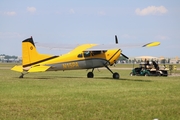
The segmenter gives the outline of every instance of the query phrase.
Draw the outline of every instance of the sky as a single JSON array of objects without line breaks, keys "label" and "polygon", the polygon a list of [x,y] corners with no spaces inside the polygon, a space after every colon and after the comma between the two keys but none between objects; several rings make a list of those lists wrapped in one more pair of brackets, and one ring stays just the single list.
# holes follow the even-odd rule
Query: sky
[{"label": "sky", "polygon": [[[105,44],[114,44],[114,35],[118,35],[119,44],[127,44],[131,45],[139,43],[141,44],[157,41],[161,42],[161,45],[157,47],[145,48],[137,47],[139,48],[121,48],[124,54],[130,57],[141,56],[143,55],[161,57],[159,56],[172,57],[180,56],[180,0],[151,0],[147,1],[143,0],[94,0],[85,1],[85,0],[39,0],[0,0],[0,54],[14,55],[21,56],[21,42],[26,39],[32,36],[35,42],[42,43],[59,44],[63,43],[76,44],[90,43]],[[41,53],[56,54],[61,54],[65,53],[64,51],[47,49],[45,48],[37,47],[37,50]]]}]

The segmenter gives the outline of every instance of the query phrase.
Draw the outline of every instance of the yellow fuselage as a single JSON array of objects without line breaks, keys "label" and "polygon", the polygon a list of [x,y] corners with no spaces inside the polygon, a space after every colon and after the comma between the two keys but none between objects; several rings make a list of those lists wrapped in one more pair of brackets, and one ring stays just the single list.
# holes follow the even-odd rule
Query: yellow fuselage
[{"label": "yellow fuselage", "polygon": [[102,50],[89,50],[93,47],[97,45],[98,44],[84,44],[77,47],[70,52],[66,54],[59,56],[53,56],[45,54],[39,54],[37,51],[33,41],[32,38],[31,38],[24,40],[22,43],[22,57],[23,59],[22,66],[14,66],[11,70],[17,71],[20,72],[26,71],[27,72],[36,72],[51,71],[64,70],[83,69],[92,69],[100,67],[105,67],[109,65],[113,65],[117,60],[119,57],[121,53],[121,50],[119,49]]},{"label": "yellow fuselage", "polygon": [[[104,51],[89,51],[87,52],[83,50],[87,50],[86,49],[96,45],[97,44],[86,44],[79,46],[72,51],[68,53],[57,57],[50,60],[45,61],[37,64],[39,65],[40,66],[52,66],[46,71],[57,70],[65,70],[82,69],[86,69],[102,67],[110,65],[112,65],[116,62],[119,57],[121,53],[121,50],[119,49],[115,49]],[[36,64],[32,66],[36,66],[38,65]]]}]

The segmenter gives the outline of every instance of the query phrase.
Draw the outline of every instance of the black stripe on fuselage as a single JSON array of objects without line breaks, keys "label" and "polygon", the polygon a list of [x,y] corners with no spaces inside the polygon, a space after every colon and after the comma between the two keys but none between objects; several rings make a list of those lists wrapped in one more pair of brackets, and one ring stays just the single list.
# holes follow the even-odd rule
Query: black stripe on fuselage
[{"label": "black stripe on fuselage", "polygon": [[60,56],[53,56],[51,57],[37,61],[38,62],[34,62],[29,64],[23,65],[23,67],[27,67],[33,65],[43,62],[45,62],[45,61],[53,59],[58,57]]}]

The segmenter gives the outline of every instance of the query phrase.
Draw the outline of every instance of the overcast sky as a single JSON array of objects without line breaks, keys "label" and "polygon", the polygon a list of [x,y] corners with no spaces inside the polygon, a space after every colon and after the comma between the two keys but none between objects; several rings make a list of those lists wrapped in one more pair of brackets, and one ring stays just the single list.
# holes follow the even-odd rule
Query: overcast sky
[{"label": "overcast sky", "polygon": [[[119,40],[119,44],[127,43],[131,45],[138,43],[146,43],[154,41],[162,42],[160,46],[152,48],[122,49],[124,54],[131,57],[144,55],[172,57],[180,56],[180,0],[105,0],[57,0],[0,0],[0,54],[16,55],[21,56],[21,41],[32,36],[35,42],[56,44],[65,43],[77,44],[86,43],[92,43],[105,44],[114,43],[114,35],[117,35]],[[62,54],[62,51],[53,50],[49,50],[42,48],[38,48],[38,51],[45,53],[47,52],[54,54]]]}]

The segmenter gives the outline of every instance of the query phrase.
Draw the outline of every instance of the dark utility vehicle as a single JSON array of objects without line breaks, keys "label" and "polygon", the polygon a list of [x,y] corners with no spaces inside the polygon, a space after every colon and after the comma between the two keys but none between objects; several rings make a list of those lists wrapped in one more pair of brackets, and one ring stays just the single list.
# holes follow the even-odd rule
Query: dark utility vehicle
[{"label": "dark utility vehicle", "polygon": [[158,64],[154,61],[152,61],[151,65],[148,60],[147,62],[143,63],[145,64],[140,64],[140,66],[136,68],[134,68],[130,74],[132,76],[168,76],[168,70],[165,68],[160,69]]}]

